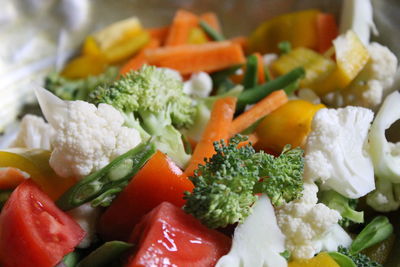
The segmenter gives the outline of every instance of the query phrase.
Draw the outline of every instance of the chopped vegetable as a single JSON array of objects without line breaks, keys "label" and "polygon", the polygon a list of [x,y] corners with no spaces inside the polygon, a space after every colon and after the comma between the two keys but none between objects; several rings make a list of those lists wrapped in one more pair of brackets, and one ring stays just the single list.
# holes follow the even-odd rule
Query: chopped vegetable
[{"label": "chopped vegetable", "polygon": [[13,189],[28,178],[29,178],[30,175],[22,171],[17,168],[11,167],[0,167],[0,190],[4,190]]},{"label": "chopped vegetable", "polygon": [[208,42],[208,38],[204,31],[199,27],[197,26],[198,27],[194,27],[190,30],[187,43],[190,44],[203,44]]},{"label": "chopped vegetable", "polygon": [[149,63],[156,66],[170,68],[179,71],[182,75],[189,74],[200,71],[211,72],[218,71],[236,64],[241,64],[245,62],[245,59],[242,48],[238,45],[228,41],[221,42],[210,42],[198,45],[181,45],[178,47],[165,47],[154,49],[150,49],[146,51],[146,57]]},{"label": "chopped vegetable", "polygon": [[192,191],[193,185],[186,175],[163,153],[157,151],[142,168],[132,179],[129,183],[102,215],[99,222],[99,231],[104,239],[111,240],[127,240],[131,231],[144,215],[163,202],[166,201],[178,207],[183,206],[184,202],[183,197],[185,191]]},{"label": "chopped vegetable", "polygon": [[318,44],[318,51],[323,54],[333,46],[333,41],[338,35],[338,27],[336,23],[335,18],[333,14],[325,13],[321,13],[317,15],[317,19],[316,26],[317,24]]},{"label": "chopped vegetable", "polygon": [[88,55],[84,55],[76,58],[72,60],[66,65],[60,75],[68,79],[83,79],[89,76],[94,76],[101,75],[105,71],[107,64],[105,59],[101,57]]},{"label": "chopped vegetable", "polygon": [[176,13],[172,23],[169,29],[168,35],[166,39],[165,46],[177,46],[187,44],[189,37],[190,30],[198,25],[198,17],[190,12],[180,9]]},{"label": "chopped vegetable", "polygon": [[278,158],[262,152],[257,152],[250,146],[242,146],[238,148],[239,142],[244,141],[243,137],[235,136],[226,145],[224,140],[214,143],[215,154],[205,160],[205,164],[198,167],[191,179],[195,187],[192,193],[186,192],[185,197],[187,201],[184,207],[185,212],[192,214],[210,228],[224,227],[237,222],[242,222],[252,211],[251,205],[256,201],[255,193],[266,193],[270,198],[272,203],[277,206],[300,197],[303,188],[302,175],[303,166],[302,149],[290,150],[286,148]]},{"label": "chopped vegetable", "polygon": [[334,259],[327,253],[319,253],[318,255],[310,259],[304,260],[298,260],[290,262],[289,261],[288,267],[323,267],[343,267],[339,265],[338,265]]},{"label": "chopped vegetable", "polygon": [[193,153],[188,165],[185,170],[185,175],[191,176],[198,167],[199,164],[203,164],[205,159],[211,157],[214,153],[213,143],[221,139],[225,139],[226,140],[229,136],[229,130],[231,126],[232,121],[235,110],[236,98],[232,97],[228,97],[219,99],[214,103],[213,108],[211,112],[210,118],[203,133],[199,143],[196,146]]},{"label": "chopped vegetable", "polygon": [[204,21],[217,32],[220,33],[222,32],[221,27],[217,14],[213,12],[207,12],[205,13],[200,15],[200,20],[202,20]]},{"label": "chopped vegetable", "polygon": [[75,267],[107,267],[116,261],[119,261],[120,257],[126,252],[134,245],[120,241],[111,241],[105,243],[92,252],[87,256],[80,261]]},{"label": "chopped vegetable", "polygon": [[142,220],[134,229],[131,236],[130,241],[137,244],[136,253],[131,255],[125,267],[146,266],[156,266],[166,262],[170,265],[174,266],[194,266],[203,267],[214,266],[218,259],[229,251],[231,244],[230,238],[214,230],[209,229],[201,224],[201,223],[190,215],[186,214],[179,208],[167,202],[163,202],[149,213]]},{"label": "chopped vegetable", "polygon": [[52,200],[43,192],[37,187],[33,181],[28,180],[18,186],[12,194],[0,213],[0,265],[8,267],[26,266],[39,267],[52,267],[62,260],[63,257],[74,249],[84,237],[85,233],[69,216],[56,207]]},{"label": "chopped vegetable", "polygon": [[200,20],[199,24],[200,26],[204,31],[212,40],[217,41],[224,41],[225,39],[225,37],[205,21],[204,20]]},{"label": "chopped vegetable", "polygon": [[180,132],[176,129],[189,127],[193,122],[194,108],[192,105],[192,101],[183,91],[183,83],[176,77],[175,73],[152,66],[144,66],[140,70],[128,73],[119,80],[108,86],[101,87],[97,87],[90,96],[90,101],[95,104],[104,103],[110,104],[119,110],[125,115],[125,124],[139,131],[143,139],[147,139],[151,135],[158,149],[167,154],[182,168],[186,165],[190,156],[185,152]]},{"label": "chopped vegetable", "polygon": [[255,87],[257,85],[258,77],[258,57],[254,54],[251,55],[247,57],[247,61],[245,67],[245,71],[243,79],[242,84],[244,87],[244,89],[251,88]]},{"label": "chopped vegetable", "polygon": [[149,32],[152,41],[153,40],[157,40],[160,45],[164,45],[164,44],[169,32],[169,26],[163,26],[165,27],[151,28],[146,30]]},{"label": "chopped vegetable", "polygon": [[156,151],[154,145],[151,143],[143,143],[116,158],[103,168],[82,179],[72,187],[57,200],[57,206],[64,210],[69,210],[90,201],[95,206],[109,206],[116,194],[122,191],[134,174],[138,172],[143,165],[147,162]]},{"label": "chopped vegetable", "polygon": [[289,53],[292,49],[291,43],[287,41],[283,41],[279,43],[278,42],[278,47],[280,51],[280,54],[283,55]]},{"label": "chopped vegetable", "polygon": [[[350,252],[347,248],[343,247],[339,247],[338,252],[339,253],[348,257],[353,261],[354,265],[350,265],[349,267],[357,266],[358,267],[383,267],[383,265],[373,261],[365,255],[361,253],[354,254],[350,253]],[[343,266],[346,267],[348,266]]]}]

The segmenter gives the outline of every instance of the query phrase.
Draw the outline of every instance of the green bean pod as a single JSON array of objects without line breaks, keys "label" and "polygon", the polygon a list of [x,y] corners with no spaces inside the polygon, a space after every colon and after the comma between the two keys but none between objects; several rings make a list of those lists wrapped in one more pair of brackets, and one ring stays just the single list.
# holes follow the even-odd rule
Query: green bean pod
[{"label": "green bean pod", "polygon": [[212,40],[217,41],[224,41],[225,39],[225,38],[222,34],[218,32],[207,23],[206,21],[202,20],[199,23],[200,26],[204,31]]},{"label": "green bean pod", "polygon": [[111,241],[105,243],[101,246],[92,252],[78,263],[77,267],[92,267],[96,266],[97,267],[110,266],[113,262],[118,260],[124,252],[128,251],[133,245],[132,244],[120,241]]}]

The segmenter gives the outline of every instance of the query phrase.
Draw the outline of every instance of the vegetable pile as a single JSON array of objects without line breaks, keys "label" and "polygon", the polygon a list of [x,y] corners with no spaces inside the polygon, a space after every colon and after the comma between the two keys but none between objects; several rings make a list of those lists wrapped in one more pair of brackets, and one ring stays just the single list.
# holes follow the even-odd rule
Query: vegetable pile
[{"label": "vegetable pile", "polygon": [[[311,9],[282,15],[264,22],[249,35],[231,38],[225,36],[216,14],[211,12],[199,15],[178,9],[170,25],[158,28],[143,28],[138,18],[130,18],[113,24],[87,37],[79,54],[69,61],[61,72],[48,74],[43,87],[34,88],[44,119],[30,114],[23,118],[18,136],[9,149],[0,150],[0,265],[5,267],[104,266],[261,266],[282,267],[291,266],[384,266],[395,240],[390,217],[380,213],[398,210],[400,206],[400,145],[386,138],[386,130],[399,119],[400,94],[393,85],[397,64],[397,58],[383,45],[369,42],[369,33],[371,20],[364,18],[357,23],[344,16],[339,29],[334,15]],[[370,1],[364,1],[364,10],[369,10]]]}]

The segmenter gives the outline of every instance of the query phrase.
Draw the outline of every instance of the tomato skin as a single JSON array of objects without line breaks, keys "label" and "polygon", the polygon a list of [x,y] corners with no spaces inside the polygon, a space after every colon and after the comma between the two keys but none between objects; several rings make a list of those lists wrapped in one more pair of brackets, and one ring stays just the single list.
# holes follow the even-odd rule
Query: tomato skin
[{"label": "tomato skin", "polygon": [[24,266],[37,267],[52,267],[62,260],[63,256],[72,251],[77,244],[83,239],[85,233],[75,221],[57,207],[54,203],[46,194],[42,192],[34,182],[29,179],[18,186],[14,191],[5,205],[0,215],[0,265],[4,267],[20,267]]},{"label": "tomato skin", "polygon": [[203,225],[191,215],[187,214],[181,209],[167,202],[163,202],[144,217],[140,223],[136,225],[129,241],[132,243],[137,244],[135,253],[129,259],[125,267],[134,267],[138,266],[149,267],[161,266],[204,267],[210,267],[215,265],[219,258],[228,253],[231,245],[231,239],[218,231],[210,229]]},{"label": "tomato skin", "polygon": [[127,240],[133,228],[140,220],[143,216],[161,203],[167,201],[179,207],[183,206],[185,202],[183,198],[185,191],[192,191],[193,187],[192,183],[188,178],[164,153],[158,151],[133,178],[126,187],[112,203],[100,218],[99,227],[99,231],[106,240]]}]

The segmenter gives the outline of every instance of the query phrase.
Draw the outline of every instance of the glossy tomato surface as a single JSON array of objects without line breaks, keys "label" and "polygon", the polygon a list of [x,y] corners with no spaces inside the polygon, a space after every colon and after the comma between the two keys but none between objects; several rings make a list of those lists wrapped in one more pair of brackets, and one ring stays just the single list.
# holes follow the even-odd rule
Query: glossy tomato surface
[{"label": "glossy tomato surface", "polygon": [[38,188],[36,184],[29,179],[18,186],[12,194],[3,209],[0,215],[0,266],[5,267],[52,267],[62,260],[63,256],[72,251],[77,244],[82,240],[85,234],[78,224],[56,206],[50,198]]},{"label": "glossy tomato surface", "polygon": [[219,258],[228,253],[231,245],[231,239],[219,232],[208,228],[203,225],[191,215],[187,214],[181,209],[167,202],[163,202],[144,217],[142,221],[135,227],[130,240],[132,243],[137,244],[137,248],[127,263],[126,267],[131,267],[144,266],[148,267],[152,266],[201,267],[213,267]]}]

